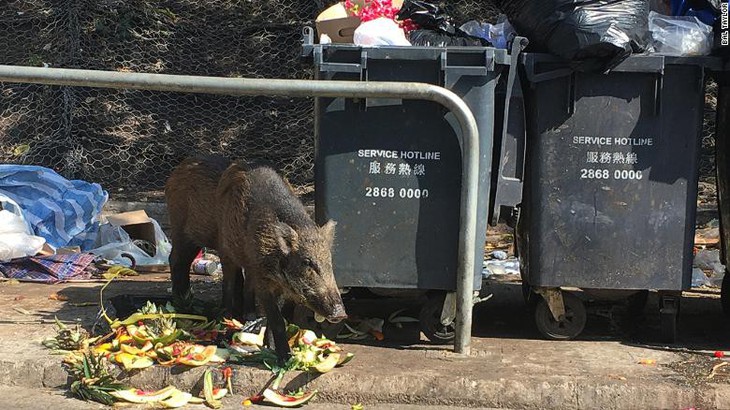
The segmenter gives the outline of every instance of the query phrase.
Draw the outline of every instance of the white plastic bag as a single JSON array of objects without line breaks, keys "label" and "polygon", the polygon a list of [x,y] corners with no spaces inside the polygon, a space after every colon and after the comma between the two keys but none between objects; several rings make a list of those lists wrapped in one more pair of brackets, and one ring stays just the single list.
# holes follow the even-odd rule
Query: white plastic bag
[{"label": "white plastic bag", "polygon": [[42,248],[46,241],[41,237],[31,235],[24,220],[21,216],[6,210],[0,210],[0,261],[6,262],[12,259],[17,258],[36,255]]},{"label": "white plastic bag", "polygon": [[671,56],[696,56],[709,55],[712,50],[713,35],[711,26],[706,25],[694,16],[677,16],[673,17],[662,15],[653,11],[649,15],[649,29],[652,39],[652,46],[656,54]]},{"label": "white plastic bag", "polygon": [[386,18],[380,18],[362,23],[354,32],[354,44],[361,46],[385,46],[389,45],[396,46],[411,46],[411,43],[407,40],[403,31],[394,20]]},{"label": "white plastic bag", "polygon": [[155,219],[150,218],[150,222],[153,224],[155,233],[155,254],[151,256],[134,242],[127,232],[121,227],[116,227],[109,224],[104,224],[100,226],[98,241],[99,247],[88,252],[119,264],[130,266],[132,261],[126,254],[134,258],[135,265],[167,265],[169,262],[169,257],[171,249],[171,243]]}]

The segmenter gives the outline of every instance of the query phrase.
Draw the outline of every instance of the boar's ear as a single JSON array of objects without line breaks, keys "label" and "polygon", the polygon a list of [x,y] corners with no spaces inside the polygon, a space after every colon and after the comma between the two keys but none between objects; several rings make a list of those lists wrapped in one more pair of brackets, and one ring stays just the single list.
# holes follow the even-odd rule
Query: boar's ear
[{"label": "boar's ear", "polygon": [[330,220],[324,225],[323,225],[321,229],[324,235],[329,242],[330,243],[332,243],[334,239],[336,222],[332,220]]},{"label": "boar's ear", "polygon": [[287,256],[293,251],[297,249],[298,243],[298,235],[296,231],[289,225],[283,222],[277,222],[275,226],[275,233],[278,246],[283,255]]}]

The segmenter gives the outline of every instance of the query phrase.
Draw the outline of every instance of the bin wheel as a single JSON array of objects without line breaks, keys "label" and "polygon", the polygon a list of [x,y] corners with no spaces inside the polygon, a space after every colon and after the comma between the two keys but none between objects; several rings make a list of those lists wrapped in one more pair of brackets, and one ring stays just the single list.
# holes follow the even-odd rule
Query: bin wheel
[{"label": "bin wheel", "polygon": [[721,289],[721,303],[723,311],[725,315],[730,315],[730,273],[726,269],[725,275],[722,282]]},{"label": "bin wheel", "polygon": [[443,307],[444,296],[431,298],[422,306],[419,315],[419,319],[421,330],[431,343],[438,344],[449,344],[453,343],[455,336],[455,328],[453,323],[448,325],[443,325],[440,320]]},{"label": "bin wheel", "polygon": [[627,304],[627,312],[630,317],[637,317],[642,315],[648,302],[649,290],[641,290],[628,297]]},{"label": "bin wheel", "polygon": [[679,313],[679,297],[662,297],[660,300],[660,334],[663,342],[668,343],[675,343],[677,337],[677,333]]},{"label": "bin wheel", "polygon": [[563,319],[558,322],[554,319],[547,302],[543,297],[539,297],[535,307],[534,316],[537,327],[541,334],[547,338],[553,340],[571,340],[580,334],[585,327],[587,316],[585,307],[583,303],[578,297],[571,293],[567,292],[563,292],[563,300],[565,308],[565,315]]}]

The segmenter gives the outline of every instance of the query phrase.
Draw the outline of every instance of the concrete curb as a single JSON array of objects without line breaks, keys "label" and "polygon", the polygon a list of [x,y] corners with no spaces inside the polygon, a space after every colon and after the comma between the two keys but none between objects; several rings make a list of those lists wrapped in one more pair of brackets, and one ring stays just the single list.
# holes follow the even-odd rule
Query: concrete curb
[{"label": "concrete curb", "polygon": [[[349,373],[344,368],[315,378],[304,373],[285,380],[284,387],[294,389],[308,382],[308,388],[319,390],[319,403],[351,403],[360,402],[366,404],[387,403],[396,404],[445,405],[472,407],[487,407],[523,409],[621,409],[640,408],[644,409],[689,408],[730,408],[730,385],[710,384],[693,387],[667,381],[661,382],[646,380],[606,382],[593,382],[580,377],[557,376],[528,378],[521,380],[498,378],[473,378],[452,374],[441,374],[434,372],[422,372],[406,375],[396,371],[392,374],[379,374],[373,371],[368,376],[359,372]],[[0,384],[28,388],[65,388],[66,374],[60,365],[61,356],[50,356],[17,362],[0,361]],[[162,367],[156,366],[123,378],[130,384],[142,389],[157,389],[172,384],[181,389],[194,390],[201,387],[204,368]],[[234,390],[236,394],[251,395],[257,392],[271,376],[268,370],[245,366],[234,365]]]}]

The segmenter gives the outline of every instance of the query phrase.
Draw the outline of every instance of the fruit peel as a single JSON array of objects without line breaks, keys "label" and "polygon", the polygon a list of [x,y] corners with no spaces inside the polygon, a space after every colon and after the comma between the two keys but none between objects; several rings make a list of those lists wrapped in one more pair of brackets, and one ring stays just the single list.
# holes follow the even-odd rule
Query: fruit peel
[{"label": "fruit peel", "polygon": [[330,371],[336,367],[340,362],[341,355],[337,353],[334,353],[329,355],[322,361],[314,366],[313,367],[317,372],[322,373],[326,373]]},{"label": "fruit peel", "polygon": [[306,393],[299,397],[284,395],[278,393],[268,388],[263,391],[264,400],[272,403],[278,406],[283,407],[298,407],[304,405],[317,395],[317,390]]},{"label": "fruit peel", "polygon": [[120,390],[109,392],[109,394],[118,399],[137,404],[143,404],[156,402],[164,400],[170,397],[179,390],[173,386],[164,387],[166,388],[151,392],[147,392],[137,389],[132,389]]},{"label": "fruit peel", "polygon": [[164,400],[159,401],[160,405],[165,408],[178,408],[187,405],[192,397],[192,394],[178,390],[172,395],[168,398]]}]

